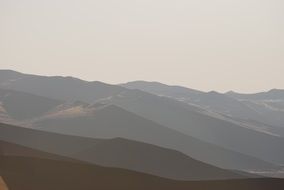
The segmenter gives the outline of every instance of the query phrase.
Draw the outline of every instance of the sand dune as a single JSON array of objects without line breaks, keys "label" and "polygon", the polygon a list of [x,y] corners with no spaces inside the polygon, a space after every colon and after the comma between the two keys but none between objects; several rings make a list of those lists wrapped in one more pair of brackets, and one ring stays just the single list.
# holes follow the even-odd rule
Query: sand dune
[{"label": "sand dune", "polygon": [[8,187],[7,187],[5,182],[4,181],[0,175],[0,190],[8,190]]},{"label": "sand dune", "polygon": [[[4,140],[0,142],[0,148],[2,155],[11,156],[24,156],[54,159],[61,159],[58,155],[94,164],[103,165],[101,166],[122,168],[172,179],[183,180],[206,180],[229,179],[255,177],[244,173],[242,174],[238,174],[232,171],[223,169],[201,162],[176,151],[140,142],[120,138],[110,139],[90,139],[81,137],[77,137],[59,134],[18,127],[8,125],[0,127],[0,139]],[[17,134],[22,134],[20,139]]]},{"label": "sand dune", "polygon": [[102,167],[94,165],[70,162],[35,158],[19,157],[2,157],[1,158],[2,168],[2,175],[10,190],[61,190],[65,189],[72,190],[76,190],[80,189],[87,190],[92,190],[96,189],[105,190],[123,190],[127,189],[144,190],[155,190],[159,189],[168,190],[186,190],[190,189],[199,190],[270,190],[277,190],[284,186],[284,180],[278,179],[255,179],[212,181],[193,182],[179,181],[170,180],[127,170]]}]

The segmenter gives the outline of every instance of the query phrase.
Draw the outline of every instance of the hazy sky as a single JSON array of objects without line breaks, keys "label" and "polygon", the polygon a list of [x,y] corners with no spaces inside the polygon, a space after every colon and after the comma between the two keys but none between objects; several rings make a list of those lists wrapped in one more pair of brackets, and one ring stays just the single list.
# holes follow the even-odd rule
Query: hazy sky
[{"label": "hazy sky", "polygon": [[221,91],[234,90],[242,92],[252,92],[274,88],[284,88],[284,0],[99,0],[0,0],[0,69],[12,69],[24,72],[48,75],[70,75],[89,80],[98,80],[110,83],[118,83],[135,80],[159,81],[165,83],[182,85],[203,90],[216,90]]}]

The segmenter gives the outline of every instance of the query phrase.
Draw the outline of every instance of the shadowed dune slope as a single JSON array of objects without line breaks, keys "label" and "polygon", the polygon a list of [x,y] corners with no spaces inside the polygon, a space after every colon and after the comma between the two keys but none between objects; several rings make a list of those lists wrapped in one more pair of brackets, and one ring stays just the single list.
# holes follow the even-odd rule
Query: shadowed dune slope
[{"label": "shadowed dune slope", "polygon": [[[230,179],[239,178],[254,177],[256,176],[245,174],[237,174],[231,171],[218,168],[191,158],[177,151],[172,150],[144,143],[120,138],[110,139],[92,139],[65,135],[41,131],[8,125],[0,127],[0,139],[11,142],[9,143],[0,140],[0,145],[3,155],[33,156],[35,151],[30,149],[33,148],[44,151],[95,164],[128,169],[150,174],[167,178],[183,180],[197,180]],[[50,154],[44,153],[43,158],[50,158]],[[17,138],[17,134],[21,134],[21,138]],[[81,147],[77,147],[79,143]],[[25,146],[15,145],[20,144]],[[55,156],[51,154],[52,158]]]},{"label": "shadowed dune slope", "polygon": [[212,181],[199,181],[192,182],[168,180],[166,179],[131,171],[121,169],[109,168],[86,164],[35,158],[4,156],[0,156],[1,164],[1,174],[10,190],[63,190],[61,189],[76,190],[80,189],[89,190],[99,189],[102,190],[123,190],[127,189],[144,190],[146,189],[151,190],[163,189],[164,190],[186,190],[190,189],[199,190],[260,190],[283,189],[284,185],[284,180],[280,179],[254,179],[234,180]]},{"label": "shadowed dune slope", "polygon": [[255,177],[252,175],[246,174],[240,175],[228,170],[225,170],[193,159],[179,152],[172,150],[163,148],[149,144],[118,138],[114,139],[106,140],[93,146],[94,147],[82,151],[73,156],[74,158],[106,166],[125,168],[150,174],[172,179],[185,180],[204,180],[227,179]]},{"label": "shadowed dune slope", "polygon": [[58,100],[48,98],[35,95],[23,92],[15,91],[14,90],[0,89],[0,102],[3,107],[3,108],[8,115],[12,118],[18,120],[29,119],[43,115],[63,102]]},{"label": "shadowed dune slope", "polygon": [[16,144],[3,141],[0,141],[0,156],[11,156],[24,157],[39,158],[55,160],[62,160],[76,162],[80,162],[76,160],[71,158],[65,157],[58,155],[42,151],[41,151],[27,147]]},{"label": "shadowed dune slope", "polygon": [[94,145],[102,140],[99,139],[94,139],[82,137],[65,135],[53,133],[37,130],[21,127],[0,123],[0,140],[11,143],[17,144],[46,152],[68,156],[74,154]]}]

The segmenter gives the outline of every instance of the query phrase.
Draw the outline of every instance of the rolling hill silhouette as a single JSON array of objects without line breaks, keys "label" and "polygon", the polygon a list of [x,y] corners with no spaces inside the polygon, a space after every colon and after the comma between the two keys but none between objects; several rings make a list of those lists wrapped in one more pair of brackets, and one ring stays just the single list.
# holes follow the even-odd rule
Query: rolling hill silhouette
[{"label": "rolling hill silhouette", "polygon": [[[209,92],[203,92],[180,86],[171,86],[160,83],[154,82],[139,81],[135,81],[120,85],[130,89],[138,89],[154,94],[161,96],[166,96],[190,104],[199,106],[203,108],[214,112],[219,113],[236,118],[245,120],[251,124],[253,124],[249,121],[255,121],[260,122],[269,126],[265,127],[272,130],[276,127],[273,125],[282,127],[284,123],[283,117],[284,99],[284,91],[279,89],[273,89],[267,92],[264,92],[252,94],[242,94],[231,91],[224,94],[213,91]],[[258,125],[253,126],[258,128]]]},{"label": "rolling hill silhouette", "polygon": [[9,70],[0,70],[0,88],[11,89],[28,93],[31,93],[40,96],[48,97],[52,99],[55,99],[67,101],[75,101],[79,100],[90,103],[96,100],[114,95],[128,89],[119,86],[106,84],[98,81],[90,82],[85,81],[71,77],[63,77],[59,76],[51,77],[42,76],[25,74]]}]

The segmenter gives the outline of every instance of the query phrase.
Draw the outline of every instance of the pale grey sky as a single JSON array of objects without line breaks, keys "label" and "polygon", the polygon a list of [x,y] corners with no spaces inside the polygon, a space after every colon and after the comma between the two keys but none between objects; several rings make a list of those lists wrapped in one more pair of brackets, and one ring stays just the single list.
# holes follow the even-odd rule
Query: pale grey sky
[{"label": "pale grey sky", "polygon": [[203,90],[215,90],[222,91],[233,90],[243,92],[252,92],[266,90],[272,88],[284,88],[284,0],[100,0],[0,0],[0,69],[12,69],[29,73],[49,75],[70,75],[88,80],[98,80],[110,83],[119,83],[136,80],[158,81],[169,84],[175,84]]}]

